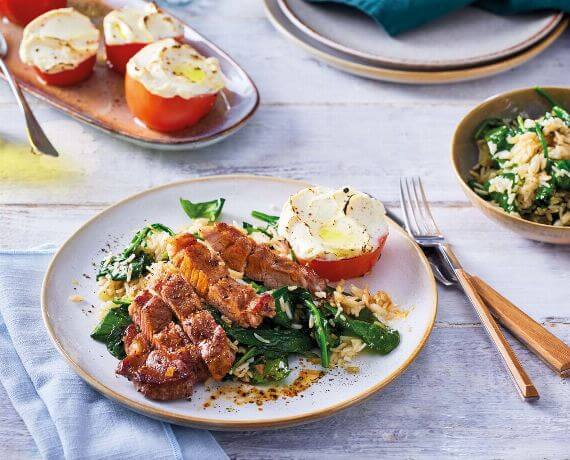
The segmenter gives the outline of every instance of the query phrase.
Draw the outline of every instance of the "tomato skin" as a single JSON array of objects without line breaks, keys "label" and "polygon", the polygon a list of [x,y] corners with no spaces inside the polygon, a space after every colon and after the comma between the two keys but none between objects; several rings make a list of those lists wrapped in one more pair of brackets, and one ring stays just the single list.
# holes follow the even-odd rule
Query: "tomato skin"
[{"label": "tomato skin", "polygon": [[139,51],[147,45],[147,43],[126,43],[128,44],[112,45],[105,44],[107,60],[108,65],[114,70],[123,75],[126,73],[126,67],[129,60]]},{"label": "tomato skin", "polygon": [[67,5],[67,0],[0,0],[0,12],[12,22],[21,26],[25,26],[34,19],[42,14],[54,9],[65,8]]},{"label": "tomato skin", "polygon": [[378,246],[374,251],[357,256],[349,258],[335,260],[315,259],[309,261],[299,260],[299,262],[313,269],[320,276],[332,282],[363,276],[370,271],[379,259],[386,242],[388,234],[378,240]]},{"label": "tomato skin", "polygon": [[72,86],[85,80],[92,74],[96,61],[96,55],[94,55],[82,62],[75,68],[55,73],[45,73],[35,66],[34,68],[42,82],[49,85],[60,86]]},{"label": "tomato skin", "polygon": [[132,114],[150,128],[160,132],[171,132],[180,130],[194,125],[211,111],[217,99],[217,93],[198,96],[188,99],[177,96],[168,98],[155,95],[149,91],[140,83],[127,74],[125,78],[125,95],[128,106]]}]

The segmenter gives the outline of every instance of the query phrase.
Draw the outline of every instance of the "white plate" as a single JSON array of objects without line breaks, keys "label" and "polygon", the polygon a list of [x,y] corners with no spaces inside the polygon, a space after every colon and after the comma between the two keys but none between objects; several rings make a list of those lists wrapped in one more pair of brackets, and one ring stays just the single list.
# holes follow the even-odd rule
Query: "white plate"
[{"label": "white plate", "polygon": [[279,6],[291,22],[303,32],[318,41],[334,49],[393,68],[435,70],[452,69],[484,64],[508,57],[524,50],[537,43],[552,31],[562,19],[563,14],[549,11],[506,16],[497,15],[478,8],[470,7],[463,8],[442,18],[411,31],[392,37],[369,17],[356,9],[340,5],[310,3],[303,0],[279,0]]},{"label": "white plate", "polygon": [[[103,345],[88,337],[98,320],[97,312],[85,314],[91,304],[99,305],[93,265],[105,257],[101,250],[110,242],[114,251],[126,245],[134,232],[149,223],[160,222],[175,228],[187,224],[188,220],[178,203],[180,196],[199,202],[222,197],[227,199],[223,215],[224,220],[252,220],[249,216],[252,209],[275,212],[272,206],[281,205],[289,195],[306,186],[304,182],[255,176],[219,176],[179,182],[152,189],[129,198],[107,209],[89,221],[66,242],[55,256],[45,276],[42,292],[42,310],[46,326],[55,345],[79,375],[100,392],[138,412],[174,423],[216,429],[259,429],[298,424],[318,419],[359,402],[387,385],[407,368],[425,344],[435,321],[437,294],[433,275],[422,252],[399,227],[391,223],[387,245],[380,261],[370,275],[358,280],[358,285],[368,283],[372,288],[385,288],[398,304],[411,310],[407,318],[393,324],[401,333],[401,344],[388,356],[364,355],[354,363],[362,369],[356,376],[339,369],[331,373],[332,379],[323,378],[298,397],[266,403],[261,411],[254,405],[235,406],[228,400],[219,400],[216,406],[204,408],[203,404],[209,396],[203,385],[197,386],[191,401],[156,402],[145,399],[126,379],[115,375],[117,360],[108,353]],[[68,299],[74,293],[85,297],[85,303],[74,303]],[[72,284],[73,279],[79,281],[78,287]],[[81,274],[88,274],[92,279],[87,279]],[[422,391],[420,387],[408,391]]]},{"label": "white plate", "polygon": [[315,57],[333,67],[352,74],[375,80],[411,84],[438,84],[473,80],[500,73],[525,63],[549,47],[565,30],[568,23],[568,18],[564,19],[550,34],[536,44],[524,51],[499,61],[483,65],[467,68],[447,70],[405,70],[385,67],[366,59],[359,58],[330,47],[304,33],[290,21],[279,6],[279,0],[264,0],[265,9],[269,20],[280,33]]}]

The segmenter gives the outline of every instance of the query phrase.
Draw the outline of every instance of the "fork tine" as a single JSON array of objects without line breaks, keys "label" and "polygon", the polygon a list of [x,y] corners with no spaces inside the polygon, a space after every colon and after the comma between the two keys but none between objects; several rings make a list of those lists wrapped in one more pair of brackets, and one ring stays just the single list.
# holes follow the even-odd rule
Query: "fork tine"
[{"label": "fork tine", "polygon": [[410,190],[410,195],[412,199],[416,216],[416,222],[418,223],[418,227],[422,227],[422,234],[430,234],[431,230],[425,217],[421,199],[417,191],[415,181],[416,177],[408,177],[407,180],[408,186]]},{"label": "fork tine", "polygon": [[413,217],[411,207],[411,203],[409,197],[409,192],[407,188],[406,179],[405,177],[400,177],[400,194],[401,206],[403,213],[405,222],[408,230],[413,234],[419,234],[419,229]]},{"label": "fork tine", "polygon": [[420,192],[426,215],[426,220],[430,223],[434,230],[434,234],[441,234],[441,233],[431,212],[431,210],[421,179],[417,176],[417,184]]},{"label": "fork tine", "polygon": [[410,180],[412,186],[414,197],[416,201],[421,217],[421,221],[426,233],[430,234],[434,234],[436,231],[426,210],[426,205],[425,201],[421,195],[419,186],[420,178],[417,176],[413,176]]},{"label": "fork tine", "polygon": [[429,229],[426,224],[421,212],[421,208],[420,203],[414,189],[413,180],[411,177],[407,177],[406,182],[407,190],[411,205],[411,207],[415,222],[419,232],[418,235],[429,235]]}]

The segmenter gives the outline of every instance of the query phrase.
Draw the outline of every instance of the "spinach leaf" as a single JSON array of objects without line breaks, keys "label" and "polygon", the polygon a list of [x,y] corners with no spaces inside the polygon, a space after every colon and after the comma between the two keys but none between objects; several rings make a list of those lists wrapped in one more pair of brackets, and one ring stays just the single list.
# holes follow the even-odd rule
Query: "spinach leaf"
[{"label": "spinach leaf", "polygon": [[[489,193],[489,198],[500,206],[504,210],[509,213],[514,212],[518,212],[518,209],[514,200],[511,203],[509,195],[507,191],[499,192],[494,191]],[[503,173],[496,176],[508,179],[512,183],[513,187],[518,179],[518,176],[513,173]],[[489,190],[490,183],[488,180],[485,184],[485,188]]]},{"label": "spinach leaf", "polygon": [[202,218],[206,218],[211,222],[216,221],[222,211],[225,201],[224,197],[219,199],[210,201],[193,203],[187,199],[180,198],[180,203],[184,211],[191,219]]},{"label": "spinach leaf", "polygon": [[171,236],[172,236],[175,234],[173,230],[167,226],[164,225],[159,223],[154,223],[149,226],[150,228],[155,230],[157,231],[161,231],[167,233]]},{"label": "spinach leaf", "polygon": [[279,220],[279,216],[269,215],[259,211],[254,210],[251,214],[252,216],[253,217],[257,219],[267,223],[272,226],[277,226]]},{"label": "spinach leaf", "polygon": [[249,223],[244,221],[242,224],[243,227],[246,231],[248,235],[250,235],[255,232],[260,232],[271,238],[272,237],[271,233],[268,232],[267,227],[264,229],[253,225]]},{"label": "spinach leaf", "polygon": [[321,359],[321,364],[324,368],[328,368],[330,363],[329,342],[332,342],[331,333],[328,322],[321,313],[321,312],[314,302],[309,291],[301,288],[298,288],[293,291],[291,291],[307,309],[314,325],[314,331],[315,339],[320,349]]},{"label": "spinach leaf", "polygon": [[535,91],[546,100],[548,101],[551,106],[551,111],[553,115],[563,120],[566,125],[570,126],[570,113],[556,102],[545,90],[538,86],[535,87]]},{"label": "spinach leaf", "polygon": [[301,330],[290,329],[270,328],[262,326],[255,329],[243,328],[234,324],[229,324],[222,320],[220,314],[216,311],[210,310],[217,322],[233,340],[237,340],[240,344],[251,347],[255,347],[262,353],[270,352],[283,354],[296,353],[303,353],[312,349],[314,345],[310,336]]},{"label": "spinach leaf", "polygon": [[488,118],[481,123],[477,128],[473,136],[475,140],[480,140],[485,138],[486,134],[494,129],[505,125],[505,123],[502,119],[498,118]]},{"label": "spinach leaf", "polygon": [[512,146],[507,139],[510,136],[514,134],[513,130],[507,126],[503,125],[493,129],[486,133],[484,137],[485,141],[489,144],[493,144],[497,147],[495,153],[491,153],[491,157],[495,160],[496,153],[505,150],[509,150]]},{"label": "spinach leaf", "polygon": [[541,126],[538,122],[535,126],[535,131],[540,140],[543,152],[543,156],[547,159],[548,159],[548,145],[542,130]]},{"label": "spinach leaf", "polygon": [[551,198],[554,193],[554,187],[552,183],[548,184],[539,186],[536,192],[534,202],[537,206],[542,207],[548,206]]},{"label": "spinach leaf", "polygon": [[570,113],[565,109],[559,106],[554,106],[551,111],[555,116],[559,118],[568,126],[570,126]]},{"label": "spinach leaf", "polygon": [[291,372],[288,363],[287,355],[273,358],[268,358],[264,356],[256,360],[249,366],[252,373],[251,383],[258,384],[276,383],[286,378]]},{"label": "spinach leaf", "polygon": [[256,282],[244,276],[243,280],[252,286],[256,293],[262,293],[268,291],[268,289],[262,284]]},{"label": "spinach leaf", "polygon": [[551,170],[553,181],[555,185],[559,188],[563,190],[570,190],[570,160],[559,160],[553,162]]},{"label": "spinach leaf", "polygon": [[230,373],[232,373],[241,365],[253,357],[258,353],[258,351],[256,347],[252,347],[246,352],[238,359],[235,361],[231,369]]},{"label": "spinach leaf", "polygon": [[482,184],[472,179],[471,178],[468,182],[469,187],[477,194],[481,197],[486,200],[490,200],[488,189],[488,184]]},{"label": "spinach leaf", "polygon": [[286,312],[283,307],[288,308],[292,315],[297,301],[293,292],[289,290],[287,286],[274,290],[272,294],[275,301],[276,316],[271,319],[276,324],[285,327],[290,328],[293,321]]},{"label": "spinach leaf", "polygon": [[112,308],[107,312],[105,316],[96,327],[91,334],[91,338],[105,344],[109,352],[118,359],[122,359],[126,356],[122,339],[125,330],[132,322],[128,312],[128,303],[124,300],[116,299],[120,302],[117,307]]},{"label": "spinach leaf", "polygon": [[172,236],[174,233],[170,228],[162,224],[156,223],[147,226],[136,233],[127,247],[119,254],[111,256],[101,262],[99,270],[97,274],[97,279],[106,276],[115,281],[126,281],[129,273],[131,279],[136,279],[144,275],[148,266],[154,262],[153,258],[148,254],[143,251],[143,243],[150,233],[154,231],[165,232]]},{"label": "spinach leaf", "polygon": [[353,335],[362,339],[370,349],[384,355],[389,353],[399,345],[400,339],[399,332],[376,320],[372,322],[359,319],[354,319],[347,316],[343,313],[335,317],[336,311],[330,304],[324,304],[324,308],[331,316],[333,321],[345,330],[348,335]]}]

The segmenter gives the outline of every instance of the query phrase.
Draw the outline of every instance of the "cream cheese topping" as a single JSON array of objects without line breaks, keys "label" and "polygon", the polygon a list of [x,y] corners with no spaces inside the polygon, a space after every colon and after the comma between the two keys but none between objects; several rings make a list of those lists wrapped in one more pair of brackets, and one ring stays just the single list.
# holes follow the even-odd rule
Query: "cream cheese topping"
[{"label": "cream cheese topping", "polygon": [[50,11],[36,18],[25,27],[20,48],[20,59],[26,64],[35,66],[45,73],[55,73],[75,68],[84,61],[97,53],[99,42],[99,32],[91,22],[89,18],[81,14],[72,8],[63,8]]},{"label": "cream cheese topping", "polygon": [[119,45],[133,43],[150,43],[167,38],[171,38],[182,37],[184,33],[183,26],[179,21],[164,13],[153,3],[149,3],[140,8],[126,8],[118,10],[114,10],[105,16],[103,24],[106,45]]},{"label": "cream cheese topping", "polygon": [[206,58],[200,54],[188,44],[181,44],[173,39],[164,39],[148,45],[133,56],[127,65],[127,74],[140,83],[151,93],[166,98],[178,96],[186,99],[207,94],[215,94],[224,88],[225,84],[218,60],[214,58]]},{"label": "cream cheese topping", "polygon": [[321,259],[335,259],[352,257],[371,252],[378,247],[379,239],[388,234],[388,226],[385,217],[385,208],[380,201],[349,187],[334,190],[324,187],[311,187],[302,190],[289,198],[283,207],[278,224],[278,233],[288,241],[297,257],[304,260]]}]

